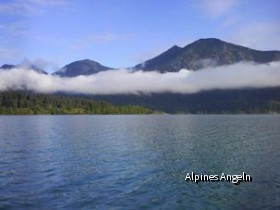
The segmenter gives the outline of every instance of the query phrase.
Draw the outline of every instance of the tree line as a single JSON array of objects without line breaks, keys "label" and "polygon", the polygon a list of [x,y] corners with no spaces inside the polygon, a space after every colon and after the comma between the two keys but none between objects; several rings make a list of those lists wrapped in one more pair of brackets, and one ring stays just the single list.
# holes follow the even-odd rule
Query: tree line
[{"label": "tree line", "polygon": [[97,101],[92,99],[80,98],[76,97],[64,96],[41,94],[36,94],[34,93],[10,91],[11,92],[0,92],[0,114],[14,115],[21,114],[54,114],[52,115],[61,114],[150,114],[154,112],[149,109],[140,106],[134,105],[117,106],[103,101]]}]

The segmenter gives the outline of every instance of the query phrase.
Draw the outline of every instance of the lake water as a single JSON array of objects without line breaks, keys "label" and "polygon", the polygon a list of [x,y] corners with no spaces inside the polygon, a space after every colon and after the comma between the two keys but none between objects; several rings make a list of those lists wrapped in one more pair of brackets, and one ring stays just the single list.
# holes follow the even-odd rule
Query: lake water
[{"label": "lake water", "polygon": [[[0,209],[129,209],[276,209],[280,207],[280,115],[160,115],[132,116],[0,116]],[[199,174],[240,174],[244,172],[252,177],[252,182],[242,182],[238,185],[228,182],[202,182],[196,183],[189,181],[185,181],[186,174],[192,172]]]}]

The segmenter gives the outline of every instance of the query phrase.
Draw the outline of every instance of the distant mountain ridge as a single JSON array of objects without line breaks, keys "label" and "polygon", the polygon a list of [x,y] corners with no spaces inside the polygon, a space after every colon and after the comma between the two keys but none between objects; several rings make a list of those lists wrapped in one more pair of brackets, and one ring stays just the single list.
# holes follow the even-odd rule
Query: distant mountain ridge
[{"label": "distant mountain ridge", "polygon": [[[166,51],[159,55],[135,66],[128,69],[148,71],[157,71],[162,73],[167,72],[177,72],[182,69],[186,69],[196,71],[208,67],[212,67],[224,65],[228,65],[240,62],[253,62],[262,64],[274,61],[280,61],[280,51],[264,51],[256,50],[230,43],[214,38],[208,38],[204,39],[200,39],[183,47],[179,47],[175,45]],[[52,74],[63,77],[74,77],[82,75],[90,75],[109,70],[116,69],[116,68],[107,67],[95,61],[88,59],[75,61],[66,65],[62,68]],[[19,67],[28,68],[40,73],[47,74],[44,70],[33,65],[16,65],[4,64],[0,69],[1,70],[7,70]]]},{"label": "distant mountain ridge", "polygon": [[241,62],[247,62],[266,63],[280,60],[280,51],[262,51],[256,50],[226,42],[215,38],[209,38],[205,39],[200,39],[182,48],[175,45],[171,48],[165,52],[155,57],[135,66],[134,69],[138,70],[139,69],[146,71],[154,71],[156,70],[160,72],[176,72],[180,70],[180,69],[197,70],[210,66],[216,66],[227,65],[236,63]]},{"label": "distant mountain ridge", "polygon": [[99,72],[108,70],[113,68],[108,67],[104,66],[97,62],[87,59],[83,60],[81,60],[73,62],[65,66],[61,69],[53,74],[53,75],[57,75],[63,77],[73,77],[83,75],[88,75],[95,74]]},{"label": "distant mountain ridge", "polygon": [[9,64],[5,64],[1,66],[0,69],[7,70],[8,70],[12,69],[16,67],[17,66]]},{"label": "distant mountain ridge", "polygon": [[17,65],[5,64],[1,66],[0,69],[1,70],[10,70],[16,68],[20,68],[29,69],[42,74],[48,74],[48,73],[39,67],[35,65],[20,65],[22,64]]},{"label": "distant mountain ridge", "polygon": [[[132,105],[143,106],[155,110],[159,110],[168,113],[265,113],[280,113],[280,86],[275,87],[249,88],[204,90],[197,93],[184,94],[180,93],[163,92],[154,94],[120,94],[104,95],[100,94],[96,95],[84,95],[87,98],[105,101],[118,105]],[[133,67],[131,69],[135,71],[141,70],[146,71],[173,72],[177,72],[183,69],[187,69],[197,71],[206,67],[220,66],[233,64],[241,62],[250,62],[262,64],[276,61],[280,61],[280,51],[260,51],[222,41],[218,39],[211,38],[209,39],[200,39],[184,47],[179,47],[175,45],[161,54],[155,57]],[[91,75],[112,69],[92,60],[86,59],[73,62],[65,66],[62,69],[52,74],[58,77],[73,77],[83,75]],[[5,64],[0,67],[0,71],[8,71],[14,68],[18,68],[22,67],[32,69],[37,72],[45,72],[41,69],[28,63],[29,65],[16,65]],[[79,97],[83,95],[78,93],[58,92],[57,96],[72,95]],[[77,109],[81,111],[79,106],[71,110],[76,113]],[[8,103],[14,106],[18,106],[18,102]],[[49,106],[42,111],[50,112]],[[82,113],[87,113],[90,108],[86,108]],[[62,108],[59,105],[58,109]],[[5,108],[8,113],[9,110]]]}]

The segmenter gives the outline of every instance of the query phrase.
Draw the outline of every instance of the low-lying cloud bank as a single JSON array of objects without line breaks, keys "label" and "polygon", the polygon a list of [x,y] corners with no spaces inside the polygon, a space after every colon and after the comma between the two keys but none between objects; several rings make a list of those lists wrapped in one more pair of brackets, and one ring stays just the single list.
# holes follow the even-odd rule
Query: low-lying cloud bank
[{"label": "low-lying cloud bank", "polygon": [[15,69],[8,71],[0,70],[0,91],[15,90],[29,90],[42,93],[68,92],[86,94],[123,94],[154,93],[168,92],[175,93],[195,93],[203,90],[220,89],[249,88],[271,87],[280,86],[280,62],[273,62],[268,64],[241,63],[225,66],[206,68],[196,72],[183,69],[178,72],[172,73],[145,72],[141,71],[132,72],[129,70],[111,70],[88,76],[80,76],[72,78],[62,78],[57,76],[41,74],[31,70],[21,69]]}]

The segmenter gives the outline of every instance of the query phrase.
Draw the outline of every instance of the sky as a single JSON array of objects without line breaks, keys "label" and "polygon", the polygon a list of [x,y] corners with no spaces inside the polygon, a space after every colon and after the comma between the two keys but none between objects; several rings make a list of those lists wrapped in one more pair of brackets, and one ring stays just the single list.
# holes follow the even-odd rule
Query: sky
[{"label": "sky", "polygon": [[19,64],[27,60],[37,64],[51,73],[74,61],[84,59],[90,59],[109,67],[118,68],[130,67],[149,59],[161,53],[176,44],[182,47],[201,38],[218,38],[225,41],[261,50],[280,50],[280,2],[276,0],[174,0],[103,0],[0,0],[0,64]]}]

